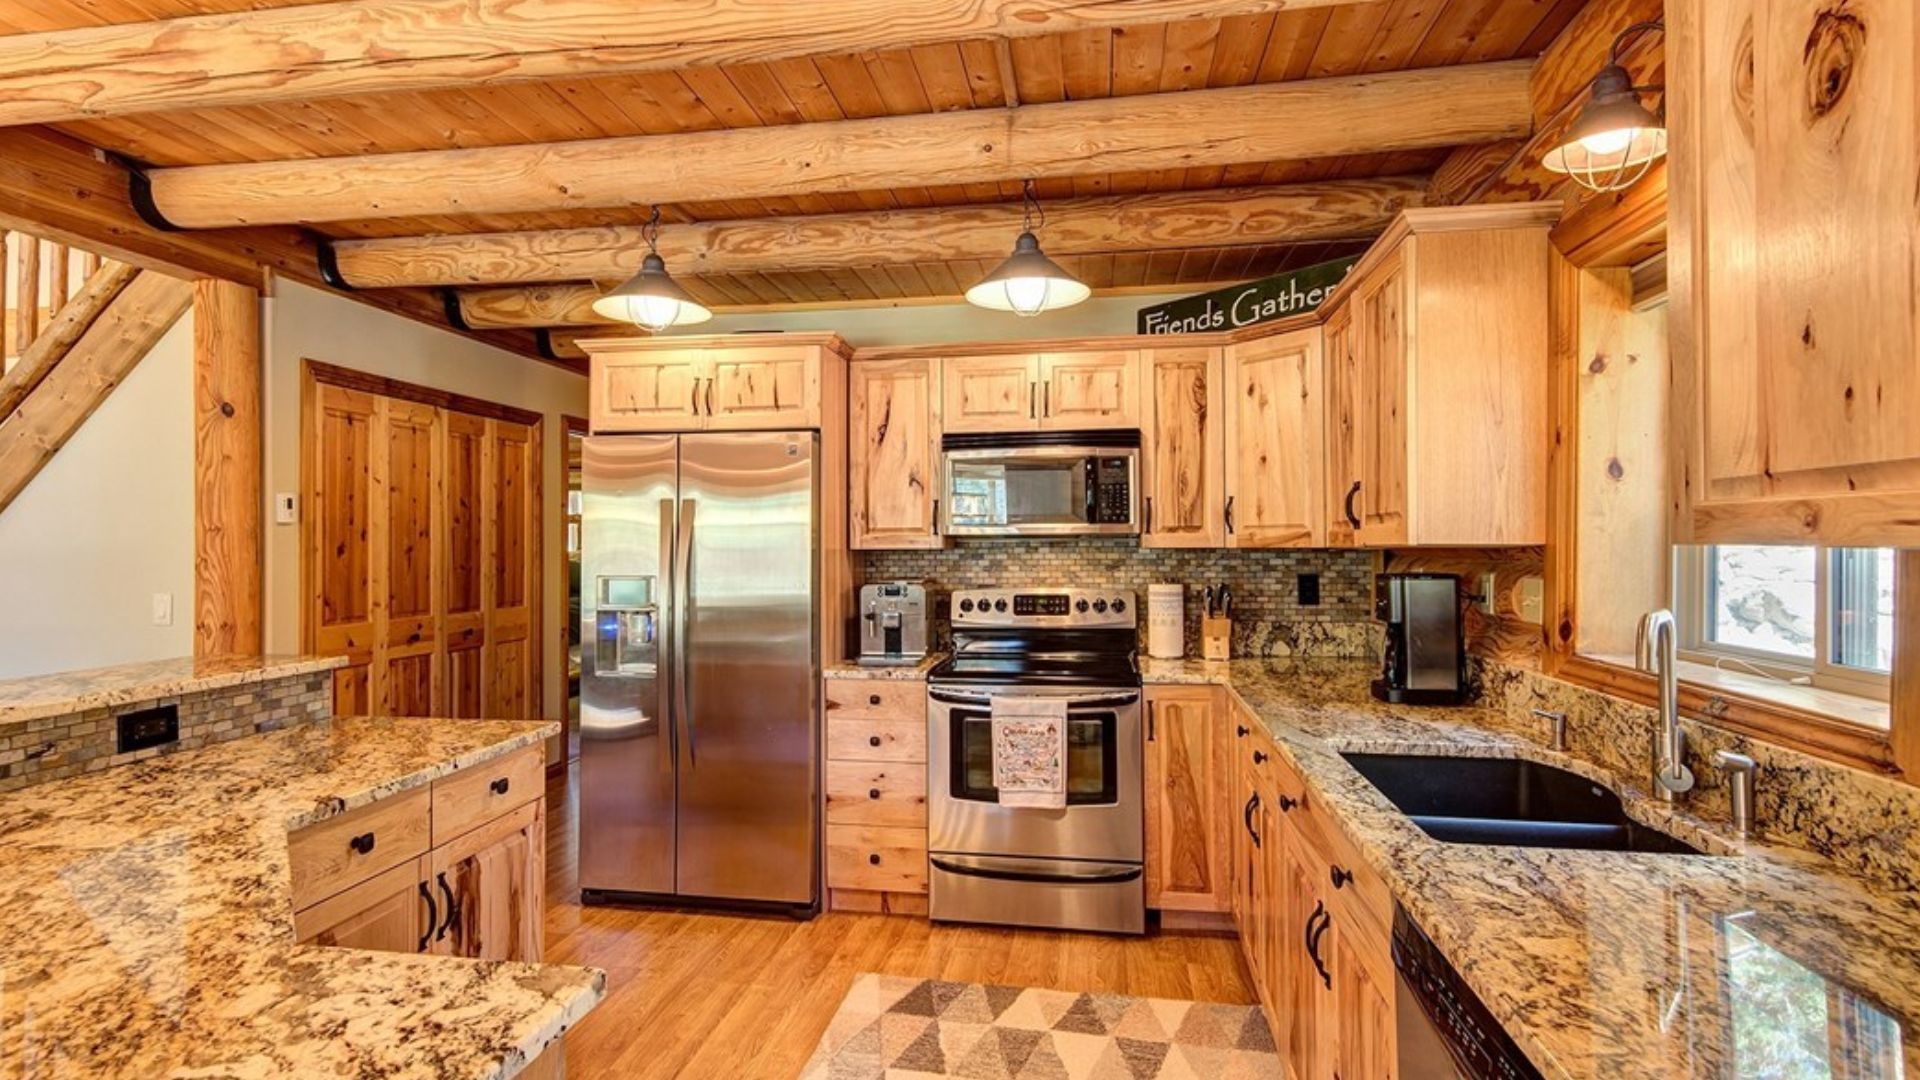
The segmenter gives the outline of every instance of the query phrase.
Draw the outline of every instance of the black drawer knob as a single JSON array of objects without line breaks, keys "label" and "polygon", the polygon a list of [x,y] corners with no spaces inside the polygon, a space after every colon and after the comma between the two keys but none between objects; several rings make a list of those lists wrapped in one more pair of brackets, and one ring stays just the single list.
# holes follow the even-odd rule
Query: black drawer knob
[{"label": "black drawer knob", "polygon": [[1298,801],[1292,797],[1284,794],[1277,795],[1277,803],[1283,812],[1289,812],[1298,805]]},{"label": "black drawer knob", "polygon": [[1252,756],[1253,762],[1257,765],[1265,763],[1269,756],[1260,751],[1255,751]]},{"label": "black drawer knob", "polygon": [[1244,738],[1250,733],[1248,728],[1243,725],[1238,725],[1236,728],[1236,733],[1237,737]]},{"label": "black drawer knob", "polygon": [[876,853],[874,854],[870,854],[869,859],[870,864],[876,866],[880,865],[881,861],[881,856]]},{"label": "black drawer knob", "polygon": [[1331,879],[1334,889],[1340,889],[1353,880],[1353,872],[1336,865],[1331,868]]},{"label": "black drawer knob", "polygon": [[869,745],[876,748],[882,746],[882,741],[881,737],[875,735],[869,737]]},{"label": "black drawer knob", "polygon": [[879,706],[881,703],[881,696],[878,694],[870,694],[868,699],[870,706]]},{"label": "black drawer knob", "polygon": [[490,783],[489,788],[494,795],[503,795],[507,794],[510,788],[510,779],[506,777],[502,777],[494,780]]},{"label": "black drawer knob", "polygon": [[352,837],[349,842],[351,850],[363,856],[371,853],[375,846],[375,835],[370,832]]},{"label": "black drawer knob", "polygon": [[877,788],[873,788],[869,790],[869,798],[872,800],[878,800],[881,796],[881,791]]}]

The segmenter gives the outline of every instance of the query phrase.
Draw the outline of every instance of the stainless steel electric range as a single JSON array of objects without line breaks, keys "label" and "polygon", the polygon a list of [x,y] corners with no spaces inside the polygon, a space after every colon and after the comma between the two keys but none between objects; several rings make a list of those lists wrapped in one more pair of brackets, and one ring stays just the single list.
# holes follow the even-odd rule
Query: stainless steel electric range
[{"label": "stainless steel electric range", "polygon": [[[937,920],[1133,933],[1145,931],[1141,678],[1137,660],[1136,599],[1129,591],[1063,588],[957,589],[952,596],[953,655],[929,672],[929,857],[931,917]],[[1002,807],[993,780],[992,699],[997,695],[1063,697],[1068,702],[1067,806],[1057,809]]]}]

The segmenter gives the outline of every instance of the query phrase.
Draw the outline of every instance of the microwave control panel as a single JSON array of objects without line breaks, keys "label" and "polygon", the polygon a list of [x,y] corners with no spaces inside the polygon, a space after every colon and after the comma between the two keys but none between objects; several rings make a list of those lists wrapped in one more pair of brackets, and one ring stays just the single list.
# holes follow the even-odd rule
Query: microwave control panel
[{"label": "microwave control panel", "polygon": [[1131,518],[1131,458],[1123,456],[1090,458],[1088,462],[1090,502],[1092,503],[1091,524],[1127,524]]}]

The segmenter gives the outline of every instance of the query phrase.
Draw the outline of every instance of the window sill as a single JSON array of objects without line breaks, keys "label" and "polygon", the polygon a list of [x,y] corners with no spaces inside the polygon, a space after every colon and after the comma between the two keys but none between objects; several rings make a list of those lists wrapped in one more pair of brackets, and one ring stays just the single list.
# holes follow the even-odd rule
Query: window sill
[{"label": "window sill", "polygon": [[[1708,693],[1733,695],[1742,699],[1766,702],[1797,713],[1817,715],[1885,736],[1891,729],[1891,707],[1887,702],[1827,688],[1796,684],[1682,658],[1678,664],[1681,683]],[[1595,660],[1624,667],[1633,667],[1633,657],[1595,656]]]}]

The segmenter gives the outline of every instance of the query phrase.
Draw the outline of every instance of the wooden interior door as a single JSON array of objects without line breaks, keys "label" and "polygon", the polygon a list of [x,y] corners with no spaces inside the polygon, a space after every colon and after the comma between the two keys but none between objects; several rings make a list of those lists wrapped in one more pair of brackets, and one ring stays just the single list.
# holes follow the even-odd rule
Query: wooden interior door
[{"label": "wooden interior door", "polygon": [[436,895],[452,898],[451,916],[442,908],[442,927],[432,944],[433,953],[485,960],[538,962],[543,952],[542,912],[545,871],[544,805],[537,799],[433,850],[429,856]]},{"label": "wooden interior door", "polygon": [[1228,499],[1227,544],[1236,547],[1320,546],[1325,536],[1323,379],[1320,332],[1316,327],[1231,346],[1227,351],[1226,486]]},{"label": "wooden interior door", "polygon": [[942,545],[937,518],[941,481],[938,362],[930,358],[855,363],[851,365],[849,413],[851,433],[851,544],[856,549],[934,548]]},{"label": "wooden interior door", "polygon": [[1067,430],[1114,428],[1136,428],[1140,425],[1139,352],[1135,350],[1108,350],[1041,355],[1038,366],[1041,391],[1040,416],[1042,429]]},{"label": "wooden interior door", "polygon": [[1354,546],[1359,526],[1359,433],[1360,377],[1353,330],[1353,304],[1343,304],[1323,326],[1323,360],[1327,388],[1326,407],[1327,545],[1339,547]]},{"label": "wooden interior door", "polygon": [[1410,341],[1407,320],[1410,299],[1404,244],[1378,265],[1355,291],[1351,303],[1355,313],[1353,330],[1359,377],[1358,438],[1360,491],[1356,500],[1359,511],[1358,542],[1371,547],[1408,542],[1409,532],[1407,411],[1409,406]]},{"label": "wooden interior door", "polygon": [[482,652],[482,715],[490,719],[533,719],[539,708],[539,640],[534,631],[539,594],[540,500],[539,427],[489,419],[484,456],[483,516],[487,550],[485,588],[485,641]]},{"label": "wooden interior door", "polygon": [[371,582],[374,553],[372,542],[373,470],[379,397],[324,383],[314,387],[310,399],[307,520],[308,524],[307,579],[311,604],[308,635],[311,649],[323,655],[347,657],[347,665],[334,671],[334,714],[365,715],[372,711],[371,676],[375,637],[375,617]]},{"label": "wooden interior door", "polygon": [[1222,912],[1231,908],[1230,884],[1228,777],[1232,766],[1218,697],[1210,687],[1152,688],[1148,692],[1144,782],[1148,792],[1146,826],[1147,855],[1146,878],[1147,907],[1163,910]]},{"label": "wooden interior door", "polygon": [[444,716],[479,719],[484,713],[482,662],[487,636],[485,589],[486,540],[485,531],[487,419],[465,413],[448,413],[446,422],[443,517],[445,603],[444,608],[445,675]]},{"label": "wooden interior door", "polygon": [[1223,358],[1218,348],[1155,349],[1144,362],[1145,401],[1143,432],[1144,516],[1141,546],[1152,548],[1214,548],[1224,546],[1224,419],[1222,406]]},{"label": "wooden interior door", "polygon": [[374,658],[372,668],[372,711],[384,716],[435,716],[439,658],[438,501],[441,496],[441,412],[433,407],[390,398],[380,398],[373,470],[372,545],[371,580],[375,612]]},{"label": "wooden interior door", "polygon": [[946,433],[991,432],[1031,430],[1039,427],[1038,358],[1031,354],[953,357],[942,361],[943,426]]}]

